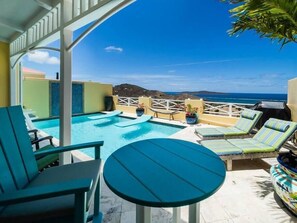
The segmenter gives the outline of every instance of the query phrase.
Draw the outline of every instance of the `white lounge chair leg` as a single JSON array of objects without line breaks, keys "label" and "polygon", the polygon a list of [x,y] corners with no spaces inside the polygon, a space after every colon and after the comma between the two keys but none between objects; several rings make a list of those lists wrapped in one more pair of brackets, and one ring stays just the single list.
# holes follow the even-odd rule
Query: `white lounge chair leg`
[{"label": "white lounge chair leg", "polygon": [[136,223],[151,223],[151,207],[147,207],[139,205],[136,205]]},{"label": "white lounge chair leg", "polygon": [[230,171],[232,170],[232,160],[226,160],[227,166],[227,170]]},{"label": "white lounge chair leg", "polygon": [[179,207],[175,207],[177,208],[173,208],[173,215],[172,222],[175,223],[180,223],[181,215],[181,208]]},{"label": "white lounge chair leg", "polygon": [[200,221],[200,204],[199,202],[191,205],[189,205],[189,215],[188,222],[191,223],[199,223]]}]

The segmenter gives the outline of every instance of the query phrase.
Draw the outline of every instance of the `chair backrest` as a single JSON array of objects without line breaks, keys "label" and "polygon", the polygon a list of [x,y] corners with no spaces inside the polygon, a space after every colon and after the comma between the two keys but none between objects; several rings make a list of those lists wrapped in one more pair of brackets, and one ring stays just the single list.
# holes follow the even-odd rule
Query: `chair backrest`
[{"label": "chair backrest", "polygon": [[247,109],[245,109],[241,114],[240,118],[239,119],[235,125],[235,127],[243,131],[248,133],[252,131],[256,124],[259,120],[263,113],[260,111],[253,110]]},{"label": "chair backrest", "polygon": [[292,135],[297,129],[297,123],[288,121],[280,120],[273,118],[271,118],[265,122],[263,126],[257,133],[253,138],[254,139],[260,142],[273,147],[277,150],[281,148],[281,147]]},{"label": "chair backrest", "polygon": [[25,121],[21,106],[11,106],[13,107],[0,108],[0,193],[4,193],[13,191],[18,190],[26,186],[38,173],[37,166],[30,141],[25,123]]}]

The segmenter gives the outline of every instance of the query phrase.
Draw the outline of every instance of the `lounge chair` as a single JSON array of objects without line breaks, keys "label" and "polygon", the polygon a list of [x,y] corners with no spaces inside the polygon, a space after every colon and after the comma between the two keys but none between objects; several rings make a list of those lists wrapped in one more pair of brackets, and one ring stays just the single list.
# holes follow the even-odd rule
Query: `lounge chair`
[{"label": "lounge chair", "polygon": [[232,169],[232,160],[247,159],[260,158],[277,157],[279,150],[285,142],[289,140],[297,129],[297,123],[270,118],[259,131],[255,134],[253,138],[237,139],[230,139],[210,140],[202,141],[201,144],[206,147],[210,149],[219,155],[223,160],[227,161],[227,169],[230,170]]},{"label": "lounge chair", "polygon": [[199,141],[204,140],[223,138],[238,138],[242,137],[243,138],[249,136],[249,135],[262,115],[262,112],[248,109],[245,109],[241,114],[240,118],[239,119],[233,127],[228,127],[206,128],[196,128],[195,131],[196,135],[200,137]]},{"label": "lounge chair", "polygon": [[153,117],[149,115],[142,115],[142,116],[133,120],[131,120],[123,122],[116,123],[115,126],[120,127],[127,127],[143,123],[148,121]]},{"label": "lounge chair", "polygon": [[[24,120],[22,110],[20,106],[14,106],[6,108],[0,108],[0,122],[1,124],[0,133],[0,223],[32,222],[36,223],[43,222],[72,222],[79,223],[86,222],[90,220],[94,222],[101,222],[102,216],[99,212],[100,186],[100,170],[101,166],[100,153],[100,148],[103,144],[103,141],[55,148],[45,151],[37,151],[33,153],[32,148]],[[39,174],[36,161],[34,155],[37,157],[89,147],[95,147],[95,160],[82,162],[49,168]],[[94,201],[94,215],[88,217],[92,198]]]},{"label": "lounge chair", "polygon": [[109,113],[102,115],[97,116],[93,116],[87,117],[90,119],[95,120],[100,119],[109,118],[120,115],[122,112],[123,111],[116,110],[114,111],[113,111]]}]

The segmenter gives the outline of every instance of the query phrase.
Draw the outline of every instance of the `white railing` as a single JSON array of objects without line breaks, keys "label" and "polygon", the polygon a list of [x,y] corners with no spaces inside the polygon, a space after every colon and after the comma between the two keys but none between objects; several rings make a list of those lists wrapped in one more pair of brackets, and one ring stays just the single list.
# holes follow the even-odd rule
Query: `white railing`
[{"label": "white railing", "polygon": [[[239,117],[242,111],[246,108],[250,108],[254,104],[233,103],[215,102],[205,101],[204,104],[204,114],[220,115],[224,116],[235,117]],[[184,111],[186,110],[185,105],[185,101],[183,100],[161,99],[156,99],[152,98],[152,102],[151,107],[157,109],[171,110]],[[118,104],[120,105],[131,106],[137,106],[139,103],[139,98],[137,97],[118,97]]]},{"label": "white railing", "polygon": [[185,104],[184,100],[180,100],[162,99],[152,99],[152,108],[161,109],[170,110],[185,111]]},{"label": "white railing", "polygon": [[118,97],[118,103],[119,105],[132,106],[137,106],[139,104],[139,100],[138,97]]},{"label": "white railing", "polygon": [[48,37],[59,30],[61,23],[61,4],[59,3],[42,18],[34,24],[25,32],[14,41],[10,44],[10,54],[12,55],[21,51],[21,50],[25,49],[29,46],[39,41]]},{"label": "white railing", "polygon": [[233,117],[239,117],[244,108],[249,108],[254,105],[252,104],[232,103],[214,102],[210,102],[206,101],[208,102],[204,102],[204,113],[207,114],[219,115]]}]

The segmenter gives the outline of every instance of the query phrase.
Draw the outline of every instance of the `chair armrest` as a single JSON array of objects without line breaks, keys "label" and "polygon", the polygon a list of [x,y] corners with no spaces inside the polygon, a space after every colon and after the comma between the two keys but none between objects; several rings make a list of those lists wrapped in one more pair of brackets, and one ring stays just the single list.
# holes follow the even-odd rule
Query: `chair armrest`
[{"label": "chair armrest", "polygon": [[53,140],[53,136],[47,136],[31,141],[32,146],[33,145],[45,140],[49,140],[51,145],[53,145],[52,138]]},{"label": "chair armrest", "polygon": [[28,130],[29,135],[30,133],[34,133],[34,140],[37,140],[38,139],[37,132],[38,134],[38,129],[30,129],[32,130]]},{"label": "chair armrest", "polygon": [[0,199],[0,206],[4,206],[7,205],[20,203],[37,200],[54,197],[72,194],[76,194],[83,193],[89,191],[92,185],[92,179],[82,179],[78,180],[74,180],[55,184],[45,185],[47,186],[34,187],[26,189],[16,191],[9,193],[5,193],[1,194]]},{"label": "chair armrest", "polygon": [[34,133],[38,132],[38,129],[32,129],[27,131],[29,132],[27,133]]},{"label": "chair armrest", "polygon": [[[95,153],[98,153],[99,155],[100,150],[100,146],[104,145],[103,144],[103,141],[96,141],[94,142],[84,143],[80,144],[72,145],[61,147],[56,147],[48,150],[38,151],[34,152],[36,158],[43,156],[49,155],[52,154],[64,152],[81,149],[93,147],[95,148]],[[96,155],[95,159],[96,158],[101,158]]]}]

